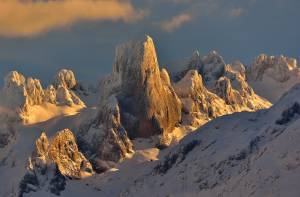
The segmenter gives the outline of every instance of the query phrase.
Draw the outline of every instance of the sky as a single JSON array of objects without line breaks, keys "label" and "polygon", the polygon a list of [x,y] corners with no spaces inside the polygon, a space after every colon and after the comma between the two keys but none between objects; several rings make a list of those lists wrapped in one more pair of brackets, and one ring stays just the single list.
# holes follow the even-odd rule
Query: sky
[{"label": "sky", "polygon": [[166,67],[173,71],[176,64],[190,57],[195,50],[199,51],[202,56],[213,50],[218,51],[224,58],[227,63],[240,59],[244,64],[249,65],[255,57],[261,53],[269,55],[285,55],[300,59],[300,27],[299,23],[300,15],[300,0],[294,0],[0,0],[0,78],[3,79],[5,74],[12,70],[18,70],[26,76],[31,76],[41,79],[44,85],[50,83],[55,73],[62,68],[68,68],[73,70],[79,80],[86,81],[93,83],[104,75],[110,73],[114,62],[115,48],[118,44],[139,38],[146,34],[153,38],[157,49],[159,63],[161,67]]}]

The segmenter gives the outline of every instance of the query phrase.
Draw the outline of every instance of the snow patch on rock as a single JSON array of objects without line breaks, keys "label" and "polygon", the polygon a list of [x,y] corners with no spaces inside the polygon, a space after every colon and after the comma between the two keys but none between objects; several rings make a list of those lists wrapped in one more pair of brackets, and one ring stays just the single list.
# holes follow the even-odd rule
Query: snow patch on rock
[{"label": "snow patch on rock", "polygon": [[291,58],[284,56],[269,56],[262,54],[255,58],[252,64],[248,67],[247,72],[247,79],[255,91],[260,95],[268,99],[272,102],[276,102],[283,94],[296,84],[300,82],[300,69],[298,68],[297,59]]},{"label": "snow patch on rock", "polygon": [[[35,121],[39,122],[38,117],[32,112],[36,111],[35,108],[43,108],[43,106],[49,106],[49,104],[55,105],[56,108],[67,106],[76,108],[76,110],[83,108],[85,105],[80,99],[72,90],[69,89],[68,90],[66,84],[71,84],[71,82],[63,82],[64,86],[60,86],[56,89],[53,85],[49,85],[47,89],[44,90],[39,80],[31,78],[32,77],[26,78],[23,75],[16,71],[12,71],[5,77],[5,81],[4,86],[1,91],[1,98],[0,105],[14,112],[13,117],[17,120],[21,120],[25,123],[35,123]],[[42,118],[44,122],[44,117],[54,117],[52,116],[47,116],[47,114],[43,114]],[[69,77],[65,77],[62,79],[69,79]],[[68,112],[62,109],[61,111]],[[62,76],[59,73],[58,76]],[[60,110],[53,110],[58,111]]]}]

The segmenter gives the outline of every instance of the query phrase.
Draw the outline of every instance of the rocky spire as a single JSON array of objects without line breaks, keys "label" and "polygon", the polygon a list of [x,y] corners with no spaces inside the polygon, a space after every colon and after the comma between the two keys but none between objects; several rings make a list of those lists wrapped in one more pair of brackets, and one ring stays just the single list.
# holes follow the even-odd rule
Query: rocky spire
[{"label": "rocky spire", "polygon": [[282,55],[280,56],[268,56],[264,54],[260,54],[259,56],[254,59],[252,64],[250,68],[249,69],[250,74],[249,77],[250,78],[257,80],[262,80],[262,79],[265,74],[280,82],[284,82],[288,80],[291,76],[292,71],[297,69],[297,60],[293,58],[286,57]]},{"label": "rocky spire", "polygon": [[111,167],[116,163],[121,161],[128,155],[134,152],[133,149],[133,145],[127,135],[127,132],[121,123],[120,107],[116,98],[115,95],[111,95],[108,99],[102,102],[99,107],[99,111],[96,117],[89,122],[82,125],[81,126],[78,133],[78,138],[81,149],[86,153],[91,160],[94,168],[96,172],[101,172],[105,171]]},{"label": "rocky spire", "polygon": [[[112,78],[118,83],[117,86],[116,96],[120,104],[121,117],[134,116],[136,121],[124,125],[126,129],[131,137],[147,137],[156,134],[161,134],[171,132],[176,124],[181,120],[181,104],[172,87],[164,82],[166,80],[163,73],[164,80],[161,78],[161,74],[158,63],[154,44],[152,38],[147,35],[143,40],[136,42],[131,42],[123,44],[117,47],[116,52],[116,59],[113,68]],[[167,71],[161,71],[164,73]]]},{"label": "rocky spire", "polygon": [[77,95],[73,91],[69,89],[76,85],[76,80],[72,71],[63,69],[56,75],[57,81],[54,83],[58,85],[56,89],[53,85],[49,85],[47,89],[44,90],[41,84],[40,80],[36,79],[30,77],[26,78],[20,73],[16,71],[9,72],[5,78],[4,86],[1,92],[2,93],[1,100],[1,104],[15,112],[14,116],[23,121],[26,122],[29,118],[31,112],[32,106],[41,106],[46,103],[71,106],[76,105],[80,107],[85,107],[85,105]]},{"label": "rocky spire", "polygon": [[56,87],[57,88],[60,86],[62,86],[68,89],[70,89],[76,86],[77,82],[75,78],[75,76],[72,70],[64,69],[62,69],[58,71],[54,78],[54,84]]},{"label": "rocky spire", "polygon": [[189,125],[195,126],[199,126],[205,123],[211,119],[222,115],[231,113],[233,112],[233,108],[225,103],[223,99],[219,97],[215,94],[207,90],[203,83],[201,75],[199,74],[197,70],[189,70],[185,76],[178,82],[174,84],[174,88],[177,94],[181,100],[183,104],[183,116],[184,124]]},{"label": "rocky spire", "polygon": [[35,143],[35,148],[32,153],[32,154],[28,159],[27,170],[19,186],[20,188],[20,195],[21,197],[24,193],[28,193],[32,191],[36,191],[43,188],[45,188],[58,196],[62,190],[64,190],[66,178],[79,179],[91,176],[94,172],[90,163],[85,157],[78,149],[75,137],[69,129],[65,129],[58,132],[50,141],[43,131],[40,136]]},{"label": "rocky spire", "polygon": [[300,82],[300,69],[297,64],[297,59],[287,57],[282,55],[280,56],[268,56],[264,54],[260,54],[259,56],[254,59],[252,64],[247,68],[247,79],[255,91],[262,96],[274,103],[286,92],[296,84]]},{"label": "rocky spire", "polygon": [[212,118],[226,114],[242,111],[253,111],[264,108],[267,108],[272,105],[266,100],[257,95],[249,85],[246,80],[246,70],[242,63],[237,61],[227,65],[222,57],[215,50],[200,58],[198,53],[194,53],[190,62],[196,62],[195,70],[190,67],[190,69],[185,69],[181,74],[185,73],[184,77],[179,77],[181,80],[174,84],[175,89],[183,104],[184,108],[185,118],[188,117],[191,121],[193,125],[199,125],[203,124]]}]

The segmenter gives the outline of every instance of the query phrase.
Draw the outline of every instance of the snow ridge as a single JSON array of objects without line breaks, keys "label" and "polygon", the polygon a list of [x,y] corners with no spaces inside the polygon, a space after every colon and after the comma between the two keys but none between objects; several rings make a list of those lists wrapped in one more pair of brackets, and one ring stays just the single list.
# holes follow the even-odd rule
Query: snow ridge
[{"label": "snow ridge", "polygon": [[[75,78],[71,78],[70,82],[61,81],[63,83],[56,88],[51,84],[47,89],[44,90],[39,80],[30,77],[26,78],[20,73],[16,71],[11,71],[5,78],[5,83],[3,88],[1,92],[1,105],[15,112],[14,116],[17,120],[21,120],[26,123],[27,122],[34,123],[31,121],[31,117],[36,107],[40,107],[43,108],[43,106],[50,104],[54,105],[54,107],[65,106],[65,105],[70,107],[74,106],[78,109],[85,107],[85,105],[75,93],[66,87],[71,87],[70,84],[76,84]],[[63,70],[58,72],[58,76],[62,77],[62,79],[69,79],[70,76],[74,77],[73,71],[71,75],[63,69]]]}]

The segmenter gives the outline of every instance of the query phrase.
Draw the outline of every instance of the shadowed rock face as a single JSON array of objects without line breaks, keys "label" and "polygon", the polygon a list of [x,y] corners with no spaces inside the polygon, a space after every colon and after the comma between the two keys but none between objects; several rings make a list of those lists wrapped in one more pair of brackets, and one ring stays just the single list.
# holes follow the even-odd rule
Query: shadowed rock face
[{"label": "shadowed rock face", "polygon": [[236,100],[231,84],[231,82],[228,78],[224,77],[221,77],[216,83],[216,92],[218,95],[220,97],[225,100],[226,104],[232,105],[230,104],[235,104]]},{"label": "shadowed rock face", "polygon": [[116,52],[116,60],[113,69],[112,77],[121,83],[118,88],[117,96],[121,109],[122,123],[123,123],[122,119],[126,119],[126,117],[131,116],[135,117],[135,122],[125,123],[124,124],[131,137],[148,137],[155,134],[161,134],[171,132],[176,124],[181,120],[181,105],[179,100],[170,84],[167,82],[169,77],[167,76],[165,71],[160,72],[155,49],[152,39],[148,35],[143,41],[128,43],[118,46]]},{"label": "shadowed rock face", "polygon": [[84,151],[91,161],[96,172],[100,173],[106,171],[116,163],[121,161],[125,158],[127,154],[133,153],[133,146],[130,140],[127,135],[127,133],[120,121],[120,110],[118,102],[115,96],[111,95],[106,101],[101,103],[99,107],[100,109],[96,117],[89,122],[85,124],[81,125],[77,136],[81,150]]}]

